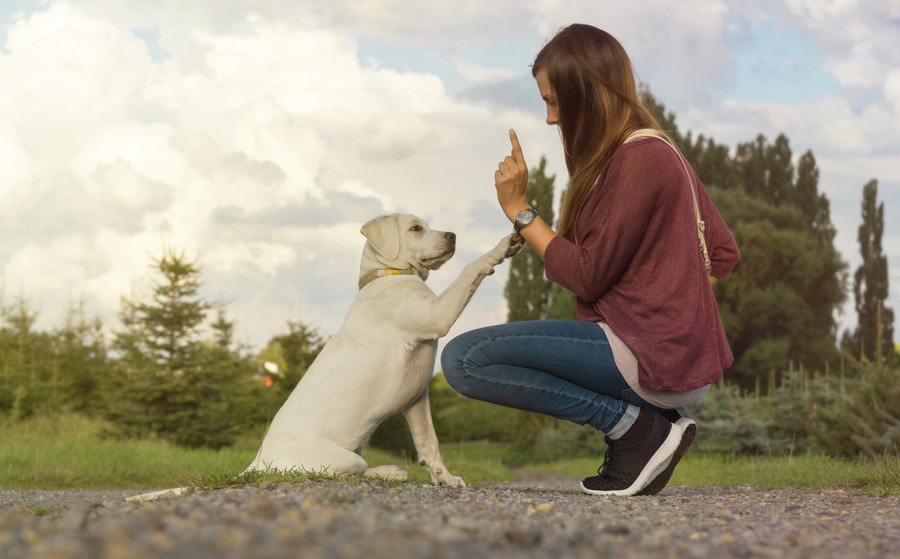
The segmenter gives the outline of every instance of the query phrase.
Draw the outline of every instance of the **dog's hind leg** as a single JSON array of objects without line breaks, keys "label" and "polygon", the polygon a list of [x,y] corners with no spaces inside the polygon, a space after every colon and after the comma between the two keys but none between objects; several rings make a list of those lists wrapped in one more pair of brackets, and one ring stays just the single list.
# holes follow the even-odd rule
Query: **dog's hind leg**
[{"label": "dog's hind leg", "polygon": [[377,478],[394,481],[406,481],[410,478],[408,472],[395,465],[382,465],[366,469],[363,475],[367,478]]}]

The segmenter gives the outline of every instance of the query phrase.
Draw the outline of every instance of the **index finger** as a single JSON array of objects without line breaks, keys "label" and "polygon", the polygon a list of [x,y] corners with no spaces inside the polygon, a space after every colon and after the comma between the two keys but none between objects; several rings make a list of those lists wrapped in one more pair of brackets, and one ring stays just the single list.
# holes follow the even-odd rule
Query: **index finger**
[{"label": "index finger", "polygon": [[512,157],[518,161],[524,161],[523,152],[516,133],[514,129],[510,129],[509,134],[510,139],[512,147]]}]

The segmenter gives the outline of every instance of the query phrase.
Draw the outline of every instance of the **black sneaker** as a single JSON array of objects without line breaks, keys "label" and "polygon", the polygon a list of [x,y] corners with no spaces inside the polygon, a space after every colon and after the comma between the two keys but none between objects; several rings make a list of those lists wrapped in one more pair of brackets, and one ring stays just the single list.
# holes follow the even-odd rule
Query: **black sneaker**
[{"label": "black sneaker", "polygon": [[640,496],[657,494],[666,486],[671,477],[674,470],[681,458],[685,455],[695,438],[697,431],[696,423],[691,418],[681,417],[674,423],[683,429],[683,434],[680,443],[667,467],[658,475],[643,489],[635,494]]},{"label": "black sneaker", "polygon": [[580,484],[582,491],[594,495],[607,495],[628,496],[636,494],[649,484],[655,477],[666,469],[680,444],[683,433],[682,427],[667,420],[658,412],[652,409],[642,408],[635,423],[624,436],[616,440],[606,439],[608,447],[602,464],[598,470],[598,475],[586,478]]}]

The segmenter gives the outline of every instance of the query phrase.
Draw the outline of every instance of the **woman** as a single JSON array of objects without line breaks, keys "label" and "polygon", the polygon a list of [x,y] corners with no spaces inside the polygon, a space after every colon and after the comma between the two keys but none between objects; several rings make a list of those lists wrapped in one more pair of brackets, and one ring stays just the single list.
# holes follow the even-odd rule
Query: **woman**
[{"label": "woman", "polygon": [[[516,133],[510,130],[511,152],[499,165],[494,178],[499,204],[518,232],[544,261],[546,277],[577,294],[577,320],[520,322],[478,329],[452,339],[442,354],[442,368],[450,385],[466,396],[593,426],[606,435],[608,450],[598,473],[581,481],[582,491],[599,495],[650,495],[662,490],[696,434],[695,423],[674,411],[679,407],[699,401],[733,361],[711,287],[717,279],[727,278],[740,257],[734,238],[699,180],[674,147],[651,136],[632,140],[634,132],[648,129],[665,138],[653,116],[641,105],[629,58],[620,44],[608,33],[588,25],[575,24],[561,30],[536,56],[532,72],[547,109],[547,125],[559,125],[570,181],[562,204],[558,231],[553,231],[526,202],[528,171]],[[704,225],[697,224],[694,199]],[[697,250],[702,236],[707,251]]]}]

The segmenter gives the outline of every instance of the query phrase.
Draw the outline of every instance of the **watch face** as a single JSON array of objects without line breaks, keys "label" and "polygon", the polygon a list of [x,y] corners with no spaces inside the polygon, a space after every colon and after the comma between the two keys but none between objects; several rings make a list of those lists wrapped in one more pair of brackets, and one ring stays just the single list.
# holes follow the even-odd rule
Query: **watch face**
[{"label": "watch face", "polygon": [[520,224],[525,225],[530,224],[533,220],[536,214],[533,210],[525,209],[519,211],[516,217],[516,219]]}]

